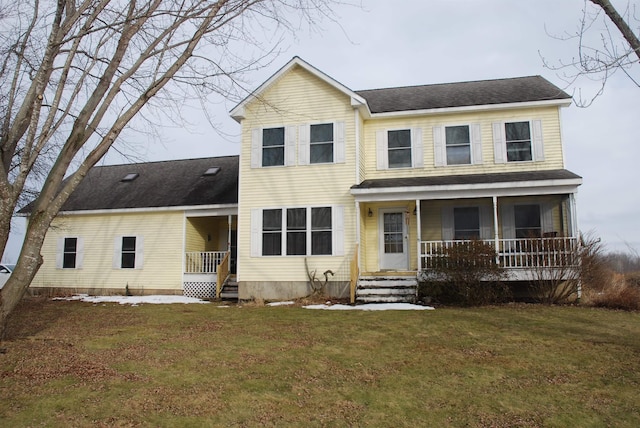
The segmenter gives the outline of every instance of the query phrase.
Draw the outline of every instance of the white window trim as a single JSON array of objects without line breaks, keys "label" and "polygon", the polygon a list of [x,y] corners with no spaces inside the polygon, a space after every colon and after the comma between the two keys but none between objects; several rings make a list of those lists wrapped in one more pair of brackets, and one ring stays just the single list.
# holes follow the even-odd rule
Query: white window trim
[{"label": "white window trim", "polygon": [[[344,256],[344,206],[341,205],[321,204],[320,205],[302,206],[292,206],[274,207],[256,208],[251,210],[251,257],[264,257],[268,258],[279,257],[317,257],[340,256]],[[332,224],[331,230],[332,236],[332,254],[312,255],[311,252],[312,239],[311,216],[311,212],[312,208],[327,208],[331,208]],[[304,208],[307,210],[306,222],[307,220],[306,233],[306,255],[287,255],[286,238],[287,240],[286,214],[286,210]],[[263,210],[282,210],[281,247],[282,250],[280,255],[262,255],[262,236],[263,232],[262,223]]]},{"label": "white window trim", "polygon": [[[539,119],[521,119],[515,118],[498,122],[494,122],[492,126],[493,130],[494,152],[494,162],[498,164],[503,164],[508,163],[519,164],[531,162],[540,162],[545,160],[542,121]],[[505,123],[516,123],[518,122],[529,122],[531,142],[532,161],[508,161],[507,157]]]},{"label": "white window trim", "polygon": [[[392,128],[376,131],[376,147],[377,169],[380,170],[399,170],[413,168],[424,168],[424,152],[423,133],[421,127],[399,127],[397,128]],[[390,168],[388,160],[388,133],[395,131],[404,131],[409,129],[410,133],[411,143],[410,147],[411,153],[411,166],[403,167],[396,167]]]},{"label": "white window trim", "polygon": [[[296,152],[297,126],[287,126],[279,124],[281,125],[265,126],[251,129],[251,168],[279,168],[296,165]],[[263,140],[263,130],[268,129],[273,129],[276,128],[284,128],[284,164],[282,165],[262,166]]]},{"label": "white window trim", "polygon": [[[472,165],[478,165],[483,163],[481,125],[478,123],[447,123],[449,124],[433,126],[434,156],[434,166],[439,167],[447,166],[458,167],[462,167]],[[470,144],[470,157],[471,162],[468,164],[453,164],[449,165],[447,162],[446,145],[446,133],[445,129],[448,127],[455,127],[458,126],[466,126],[469,128]]]},{"label": "white window trim", "polygon": [[[320,121],[301,125],[298,128],[298,165],[304,166],[309,165],[324,165],[345,163],[345,122],[341,121]],[[321,125],[324,124],[333,124],[333,140],[332,144],[333,148],[333,162],[311,163],[310,158],[310,129],[312,125]]]},{"label": "white window trim", "polygon": [[132,270],[131,268],[122,268],[122,239],[125,237],[135,237],[136,239],[135,262],[133,270],[138,270],[142,269],[144,264],[144,236],[133,234],[124,234],[114,237],[114,248],[112,264],[112,269],[123,270]]},{"label": "white window trim", "polygon": [[454,211],[454,208],[479,208],[480,240],[486,240],[494,238],[493,229],[493,207],[490,205],[459,205],[451,204],[443,207],[441,212],[442,240],[447,241],[454,240],[455,236]]},{"label": "white window trim", "polygon": [[[82,269],[83,265],[84,257],[84,241],[82,237],[78,236],[64,236],[57,239],[56,260],[56,269],[62,269],[67,270]],[[65,239],[70,238],[76,238],[76,257],[75,268],[63,268],[64,260],[64,245]]]}]

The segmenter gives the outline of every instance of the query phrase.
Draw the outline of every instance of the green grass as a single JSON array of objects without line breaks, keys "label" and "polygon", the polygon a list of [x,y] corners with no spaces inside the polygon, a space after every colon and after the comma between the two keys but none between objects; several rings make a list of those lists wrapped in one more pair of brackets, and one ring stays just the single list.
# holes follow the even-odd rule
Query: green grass
[{"label": "green grass", "polygon": [[0,426],[387,426],[554,427],[640,427],[640,314],[600,309],[522,305],[466,309],[445,308],[434,311],[316,311],[293,307],[241,307],[219,308],[212,305],[144,305],[137,307],[37,300],[27,300],[13,318],[0,360]]}]

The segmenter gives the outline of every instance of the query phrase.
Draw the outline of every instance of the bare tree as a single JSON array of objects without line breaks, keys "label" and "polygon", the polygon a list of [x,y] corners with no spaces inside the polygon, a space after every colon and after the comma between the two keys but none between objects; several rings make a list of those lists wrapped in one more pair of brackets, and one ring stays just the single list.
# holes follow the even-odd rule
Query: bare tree
[{"label": "bare tree", "polygon": [[36,0],[27,2],[0,0],[0,249],[5,250],[12,216],[31,183],[36,183],[37,196],[33,202],[25,239],[15,271],[0,293],[0,326],[3,332],[7,317],[22,297],[42,263],[40,252],[46,231],[66,200],[85,176],[130,126],[134,118],[162,109],[175,108],[186,98],[241,94],[238,77],[261,64],[273,53],[281,34],[325,18],[332,19],[333,0]]},{"label": "bare tree", "polygon": [[565,40],[576,40],[578,44],[578,55],[570,61],[554,65],[545,60],[545,66],[555,70],[563,70],[563,76],[569,85],[574,85],[579,78],[584,77],[601,82],[599,89],[594,95],[584,98],[582,93],[576,101],[579,106],[588,106],[603,92],[607,81],[614,73],[622,72],[636,85],[640,88],[640,39],[631,26],[636,25],[636,32],[640,25],[635,2],[627,2],[626,8],[620,12],[615,8],[609,0],[584,0],[581,23],[575,33],[568,33],[558,38]]}]

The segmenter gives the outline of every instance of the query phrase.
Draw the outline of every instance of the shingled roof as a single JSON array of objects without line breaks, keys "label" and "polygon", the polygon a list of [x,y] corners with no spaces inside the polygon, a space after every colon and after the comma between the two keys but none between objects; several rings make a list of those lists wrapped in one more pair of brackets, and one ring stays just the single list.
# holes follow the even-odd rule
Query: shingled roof
[{"label": "shingled roof", "polygon": [[543,101],[550,101],[571,100],[570,96],[559,88],[540,76],[525,77],[491,80],[465,82],[402,87],[354,91],[359,95],[366,99],[372,114],[405,111],[438,109],[445,108]]},{"label": "shingled roof", "polygon": [[[238,204],[238,156],[217,157],[131,164],[93,167],[62,208],[63,212],[76,211],[122,209],[132,209],[164,207],[214,205],[223,204]],[[220,168],[216,174],[205,175],[206,170],[215,167]],[[138,174],[132,181],[122,181],[129,174],[133,175]],[[29,212],[29,205],[21,211]]]}]

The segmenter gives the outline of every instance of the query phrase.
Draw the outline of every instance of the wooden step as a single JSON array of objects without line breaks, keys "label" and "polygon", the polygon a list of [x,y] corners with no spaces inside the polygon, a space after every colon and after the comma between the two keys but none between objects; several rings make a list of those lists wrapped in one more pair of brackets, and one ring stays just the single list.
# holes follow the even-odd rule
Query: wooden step
[{"label": "wooden step", "polygon": [[392,276],[373,275],[369,276],[364,276],[359,278],[356,291],[356,302],[361,303],[414,303],[416,299],[418,281],[416,277],[404,276]]},{"label": "wooden step", "polygon": [[235,281],[228,281],[225,285],[224,283],[222,290],[220,294],[220,298],[226,300],[237,300],[239,295],[238,294],[238,283]]}]

